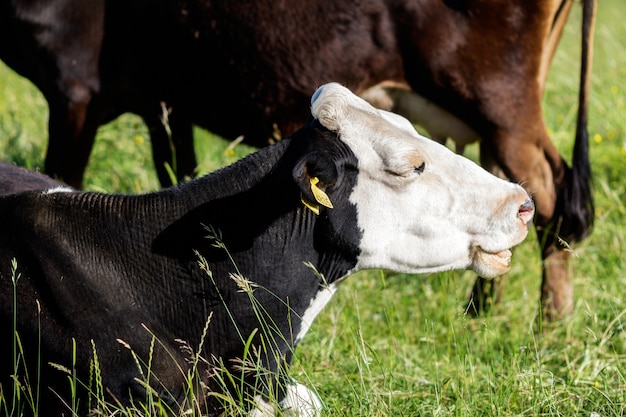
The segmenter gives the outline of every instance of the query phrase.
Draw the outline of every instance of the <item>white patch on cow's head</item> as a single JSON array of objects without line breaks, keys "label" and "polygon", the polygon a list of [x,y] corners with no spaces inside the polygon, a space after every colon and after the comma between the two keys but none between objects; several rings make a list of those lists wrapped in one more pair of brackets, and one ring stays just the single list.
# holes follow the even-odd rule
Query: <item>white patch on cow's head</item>
[{"label": "white patch on cow's head", "polygon": [[51,188],[47,190],[43,191],[43,194],[65,193],[74,192],[75,190],[68,186],[56,186],[58,187]]},{"label": "white patch on cow's head", "polygon": [[349,200],[357,206],[357,222],[363,234],[360,246],[361,252],[355,269],[382,268],[411,273],[433,272],[442,270],[470,268],[487,278],[501,274],[509,269],[511,247],[521,242],[525,238],[533,212],[532,204],[524,188],[495,177],[471,161],[454,153],[445,147],[419,135],[407,120],[395,114],[376,109],[340,85],[332,83],[321,87],[312,98],[312,113],[326,128],[338,132],[340,139],[348,145],[358,160],[358,178]]}]

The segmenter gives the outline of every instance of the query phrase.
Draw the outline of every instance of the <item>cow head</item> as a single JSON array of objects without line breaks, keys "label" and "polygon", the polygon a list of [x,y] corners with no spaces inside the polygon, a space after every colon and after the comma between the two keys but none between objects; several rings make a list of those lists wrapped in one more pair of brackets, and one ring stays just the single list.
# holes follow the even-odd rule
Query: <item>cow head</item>
[{"label": "cow head", "polygon": [[[522,187],[495,177],[471,161],[454,153],[445,147],[419,135],[407,120],[395,114],[376,109],[337,83],[321,86],[312,97],[312,114],[323,126],[337,135],[356,157],[356,180],[347,199],[356,209],[357,227],[360,231],[356,269],[381,268],[410,273],[421,273],[455,269],[472,269],[484,277],[492,277],[506,272],[510,266],[511,253],[509,249],[522,241],[527,234],[534,212],[534,204]],[[331,207],[336,187],[319,185],[317,176],[309,175],[308,180],[314,182],[308,187],[301,185],[309,201],[316,201],[331,218],[335,209]],[[335,178],[334,166],[322,162],[319,176]]]}]

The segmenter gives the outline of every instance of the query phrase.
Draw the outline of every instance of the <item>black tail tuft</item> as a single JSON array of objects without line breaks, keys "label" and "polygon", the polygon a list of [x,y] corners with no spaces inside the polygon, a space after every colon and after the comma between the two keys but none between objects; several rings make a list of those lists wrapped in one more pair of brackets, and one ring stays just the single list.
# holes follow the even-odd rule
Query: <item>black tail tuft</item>
[{"label": "black tail tuft", "polygon": [[583,9],[581,65],[579,100],[579,106],[577,119],[576,134],[573,155],[572,170],[568,173],[567,186],[563,191],[560,210],[556,211],[562,213],[562,217],[558,234],[570,243],[580,241],[589,235],[593,226],[595,213],[591,182],[591,168],[589,158],[589,144],[587,126],[588,102],[592,55],[592,45],[596,6],[596,0],[583,0]]}]

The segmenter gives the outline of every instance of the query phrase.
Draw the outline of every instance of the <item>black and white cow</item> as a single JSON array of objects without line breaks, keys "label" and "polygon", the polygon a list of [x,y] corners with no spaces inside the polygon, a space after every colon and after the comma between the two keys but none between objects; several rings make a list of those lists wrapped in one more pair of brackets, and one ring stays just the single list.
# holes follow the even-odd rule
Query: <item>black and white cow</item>
[{"label": "black and white cow", "polygon": [[[535,210],[532,201],[521,186],[501,180],[444,147],[417,134],[409,122],[397,115],[376,109],[334,82],[318,89],[311,99],[312,121],[286,139],[221,170],[185,184],[149,194],[124,196],[65,190],[18,192],[0,197],[0,349],[5,353],[12,350],[14,309],[11,261],[17,259],[17,325],[29,371],[41,357],[42,408],[47,416],[60,413],[61,401],[55,396],[68,397],[67,375],[46,365],[53,362],[71,368],[74,340],[78,380],[87,381],[95,348],[107,398],[127,403],[133,398],[145,398],[145,386],[139,383],[136,357],[151,363],[155,391],[170,404],[184,403],[189,353],[180,350],[178,339],[195,348],[205,358],[218,358],[234,370],[250,339],[266,372],[247,382],[254,388],[244,394],[253,415],[274,415],[275,409],[267,400],[271,386],[280,386],[277,395],[280,406],[299,415],[315,415],[321,404],[314,393],[284,377],[293,351],[346,275],[368,268],[385,268],[410,274],[468,268],[490,278],[509,270],[511,248],[525,238]],[[0,363],[1,380],[6,393],[14,370],[10,355],[3,354]],[[205,385],[209,391],[219,389],[208,376]],[[206,409],[218,412],[218,406],[207,400]],[[159,341],[151,349],[152,336]],[[271,353],[261,349],[271,344]]]}]

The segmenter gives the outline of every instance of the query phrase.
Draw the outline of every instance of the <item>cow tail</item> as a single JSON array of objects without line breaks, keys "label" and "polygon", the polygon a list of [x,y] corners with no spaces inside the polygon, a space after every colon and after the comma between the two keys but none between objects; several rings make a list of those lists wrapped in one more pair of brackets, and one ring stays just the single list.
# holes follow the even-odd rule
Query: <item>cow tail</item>
[{"label": "cow tail", "polygon": [[588,102],[592,61],[592,48],[597,0],[583,0],[581,67],[578,110],[570,185],[565,192],[569,194],[565,199],[565,218],[569,220],[563,223],[569,223],[572,229],[568,231],[563,230],[565,236],[569,237],[570,243],[582,240],[589,234],[593,225],[595,212],[592,191],[591,179],[592,175],[589,157],[589,142],[587,126]]}]

